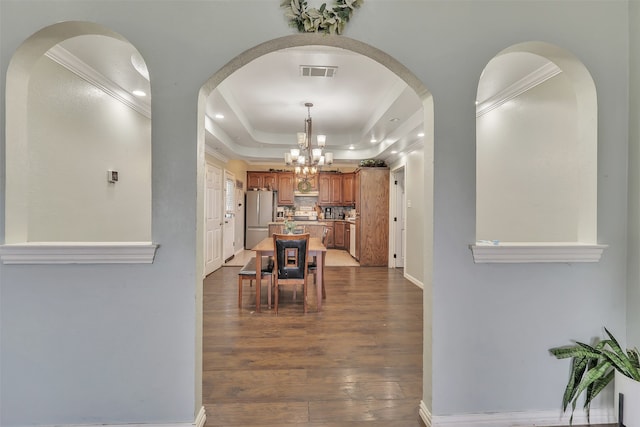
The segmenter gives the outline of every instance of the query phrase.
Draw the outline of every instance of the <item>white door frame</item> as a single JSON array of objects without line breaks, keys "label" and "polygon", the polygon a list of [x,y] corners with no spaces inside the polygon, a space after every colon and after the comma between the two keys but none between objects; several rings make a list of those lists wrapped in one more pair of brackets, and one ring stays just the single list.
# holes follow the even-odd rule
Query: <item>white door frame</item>
[{"label": "white door frame", "polygon": [[[223,261],[232,258],[235,254],[235,234],[236,220],[235,216],[236,212],[235,205],[236,205],[235,196],[236,198],[235,189],[235,175],[226,169],[224,170],[223,193],[224,200],[223,201],[224,219],[222,245],[222,257]],[[228,210],[226,204],[229,190],[230,191],[234,201]],[[230,190],[227,186],[227,181],[231,181],[232,187]]]},{"label": "white door frame", "polygon": [[406,195],[406,180],[406,171],[405,164],[391,171],[390,178],[390,196],[389,201],[390,223],[389,267],[394,268],[405,268],[405,260],[406,238],[405,234],[406,222],[406,205],[405,201]]},{"label": "white door frame", "polygon": [[207,275],[221,267],[223,262],[222,257],[222,225],[224,204],[222,186],[223,182],[222,177],[222,169],[214,164],[207,161],[205,165],[204,202],[205,233],[204,240],[204,275]]}]

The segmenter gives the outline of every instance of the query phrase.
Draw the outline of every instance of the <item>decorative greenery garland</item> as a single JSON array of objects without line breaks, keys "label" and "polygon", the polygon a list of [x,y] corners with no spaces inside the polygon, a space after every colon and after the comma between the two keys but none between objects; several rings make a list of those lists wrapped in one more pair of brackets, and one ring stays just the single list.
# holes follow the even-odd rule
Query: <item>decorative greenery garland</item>
[{"label": "decorative greenery garland", "polygon": [[324,2],[319,9],[313,8],[308,8],[306,0],[282,0],[281,7],[285,8],[285,15],[289,20],[290,25],[297,28],[299,32],[316,32],[332,34],[341,34],[355,9],[361,6],[364,0],[335,0],[335,8],[327,8]]}]

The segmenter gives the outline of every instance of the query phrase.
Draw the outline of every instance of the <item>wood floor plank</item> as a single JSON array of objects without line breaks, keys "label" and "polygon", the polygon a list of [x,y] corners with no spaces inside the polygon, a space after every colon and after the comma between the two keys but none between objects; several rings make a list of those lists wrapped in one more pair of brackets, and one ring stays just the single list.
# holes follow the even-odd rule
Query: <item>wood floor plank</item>
[{"label": "wood floor plank", "polygon": [[244,286],[242,308],[237,307],[237,273],[240,267],[225,267],[208,276],[204,281],[203,334],[203,398],[207,413],[207,427],[221,426],[380,427],[424,427],[417,413],[422,392],[422,291],[403,277],[401,271],[382,268],[326,267],[327,296],[321,313],[315,312],[315,286],[309,288],[309,312],[305,315],[302,309],[302,294],[300,290],[294,302],[291,292],[285,292],[280,302],[278,317],[266,307],[266,287],[262,287],[263,311],[255,314],[255,287]]}]

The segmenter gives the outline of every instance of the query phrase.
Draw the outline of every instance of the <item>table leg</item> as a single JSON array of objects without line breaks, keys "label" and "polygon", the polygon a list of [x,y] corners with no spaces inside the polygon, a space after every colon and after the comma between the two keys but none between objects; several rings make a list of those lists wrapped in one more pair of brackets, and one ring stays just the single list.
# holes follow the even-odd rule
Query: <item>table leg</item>
[{"label": "table leg", "polygon": [[317,293],[317,311],[320,312],[322,308],[322,291],[324,280],[323,275],[324,271],[324,263],[325,251],[318,251],[317,256],[317,266],[318,264],[317,273],[316,283]]},{"label": "table leg", "polygon": [[260,251],[256,251],[256,312],[261,312],[261,307],[260,303],[261,299],[261,287],[262,255]]}]

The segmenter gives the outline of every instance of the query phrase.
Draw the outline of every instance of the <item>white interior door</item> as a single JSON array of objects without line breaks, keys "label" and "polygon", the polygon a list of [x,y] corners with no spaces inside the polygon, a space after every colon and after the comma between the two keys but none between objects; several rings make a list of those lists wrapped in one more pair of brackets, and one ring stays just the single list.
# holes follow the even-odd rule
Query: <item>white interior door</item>
[{"label": "white interior door", "polygon": [[227,260],[235,254],[235,211],[235,176],[231,173],[225,170],[225,208],[223,232],[223,259]]},{"label": "white interior door", "polygon": [[235,247],[236,252],[239,250],[244,248],[244,233],[245,229],[244,206],[244,192],[242,188],[236,188],[235,193],[236,214],[235,215]]},{"label": "white interior door", "polygon": [[206,224],[205,231],[205,275],[209,274],[222,266],[222,239],[223,189],[222,170],[213,164],[207,163],[205,175],[205,220]]},{"label": "white interior door", "polygon": [[395,214],[394,221],[395,231],[394,229],[395,265],[396,268],[404,268],[405,225],[405,176],[404,169],[401,169],[394,173],[395,203]]}]

